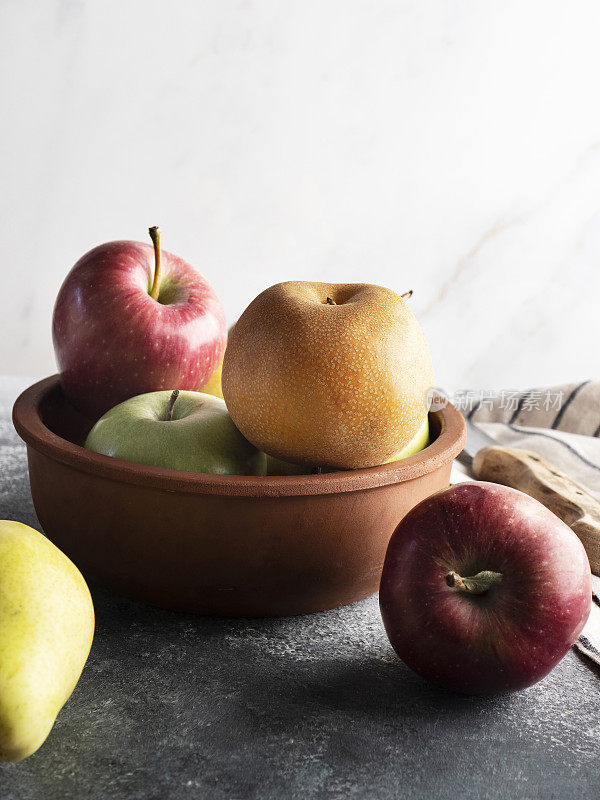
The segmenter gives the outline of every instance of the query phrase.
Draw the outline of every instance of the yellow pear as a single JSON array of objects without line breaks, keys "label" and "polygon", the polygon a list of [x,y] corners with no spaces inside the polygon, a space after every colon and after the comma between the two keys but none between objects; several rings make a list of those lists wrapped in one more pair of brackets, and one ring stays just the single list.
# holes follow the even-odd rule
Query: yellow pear
[{"label": "yellow pear", "polygon": [[40,533],[26,525],[11,521],[0,521],[0,761],[18,761],[34,753],[46,739],[60,710],[74,690],[90,651],[94,630],[94,609],[88,588],[79,570],[61,551]]},{"label": "yellow pear", "polygon": [[[213,373],[207,382],[198,391],[215,396],[224,400],[222,386],[222,377],[223,357]],[[235,325],[231,325],[228,331],[228,336],[230,335]]]},{"label": "yellow pear", "polygon": [[223,361],[221,359],[215,371],[203,387],[198,391],[223,399],[223,395],[221,383],[222,369],[222,365]]}]

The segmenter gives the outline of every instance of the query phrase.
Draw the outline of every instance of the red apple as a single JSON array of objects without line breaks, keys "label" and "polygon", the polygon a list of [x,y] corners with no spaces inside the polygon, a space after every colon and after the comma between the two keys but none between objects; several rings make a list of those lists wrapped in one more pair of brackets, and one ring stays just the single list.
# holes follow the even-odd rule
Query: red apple
[{"label": "red apple", "polygon": [[53,341],[63,389],[70,401],[88,416],[96,418],[117,404],[133,396],[153,391],[176,388],[196,390],[203,386],[215,370],[224,353],[227,335],[224,311],[214,291],[205,278],[181,258],[165,251],[161,252],[158,228],[150,228],[154,246],[132,241],[115,241],[98,246],[83,256],[68,274],[58,294],[53,314]]},{"label": "red apple", "polygon": [[421,676],[450,689],[469,694],[492,693],[521,689],[540,680],[562,659],[577,638],[588,617],[591,603],[591,581],[589,564],[583,546],[571,529],[538,501],[513,489],[491,483],[469,482],[456,485],[422,501],[402,520],[391,538],[385,559],[380,590],[380,607],[385,628],[391,644],[401,659]]}]

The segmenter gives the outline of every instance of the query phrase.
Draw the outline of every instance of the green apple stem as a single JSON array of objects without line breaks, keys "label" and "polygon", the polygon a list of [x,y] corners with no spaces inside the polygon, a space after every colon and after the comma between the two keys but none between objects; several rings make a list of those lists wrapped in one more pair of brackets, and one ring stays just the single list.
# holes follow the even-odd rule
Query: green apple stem
[{"label": "green apple stem", "polygon": [[411,289],[401,295],[401,298],[406,299],[408,299],[407,300],[411,298],[413,294],[413,290]]},{"label": "green apple stem", "polygon": [[154,300],[158,300],[160,288],[161,270],[161,258],[160,235],[160,231],[158,226],[153,226],[149,228],[149,234],[154,246],[155,262],[154,276],[152,286],[150,291],[150,295]]},{"label": "green apple stem", "polygon": [[489,571],[482,571],[471,577],[462,577],[454,571],[449,571],[445,577],[446,584],[450,587],[470,594],[481,595],[488,591],[492,586],[501,582],[502,578],[502,574],[497,572]]},{"label": "green apple stem", "polygon": [[172,391],[172,393],[167,404],[165,421],[172,421],[173,410],[175,402],[179,394],[180,390],[177,389]]}]

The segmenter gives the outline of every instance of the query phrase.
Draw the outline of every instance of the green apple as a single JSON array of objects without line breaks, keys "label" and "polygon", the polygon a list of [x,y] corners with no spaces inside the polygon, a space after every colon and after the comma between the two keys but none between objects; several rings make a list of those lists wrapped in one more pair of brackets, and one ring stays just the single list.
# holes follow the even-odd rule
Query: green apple
[{"label": "green apple", "polygon": [[[417,453],[426,448],[430,444],[429,431],[429,419],[426,415],[424,422],[413,438],[400,452],[400,453],[385,463],[389,463],[401,460]],[[299,475],[303,475],[307,474],[307,469],[305,465],[300,465],[287,462],[267,454],[267,475],[272,476]]]},{"label": "green apple", "polygon": [[60,710],[74,690],[89,654],[94,632],[94,609],[88,588],[78,569],[61,551],[39,532],[21,523],[10,521],[0,521],[0,761],[17,761],[25,758],[37,750],[46,739]]},{"label": "green apple", "polygon": [[246,440],[233,423],[223,400],[205,393],[173,390],[147,393],[129,399],[111,409],[94,425],[85,442],[85,447],[99,453],[128,461],[152,466],[203,473],[243,475],[266,475],[266,456]]},{"label": "green apple", "polygon": [[430,444],[429,427],[429,419],[427,415],[423,423],[411,441],[395,456],[385,463],[389,463],[403,459],[413,455],[423,450]]}]

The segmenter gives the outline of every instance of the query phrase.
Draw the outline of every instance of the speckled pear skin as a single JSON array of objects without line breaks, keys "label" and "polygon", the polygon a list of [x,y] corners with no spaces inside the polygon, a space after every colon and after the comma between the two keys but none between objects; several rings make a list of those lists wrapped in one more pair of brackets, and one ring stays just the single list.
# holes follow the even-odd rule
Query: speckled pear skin
[{"label": "speckled pear skin", "polygon": [[[385,463],[390,463],[404,459],[421,451],[430,444],[429,429],[429,420],[427,416],[425,420],[411,441],[395,456]],[[294,464],[277,459],[271,456],[267,456],[267,475],[273,476],[282,475],[299,475],[306,474],[308,468],[304,465]]]},{"label": "speckled pear skin", "polygon": [[18,761],[34,753],[46,739],[61,708],[73,692],[88,657],[94,633],[94,609],[88,588],[79,570],[59,549],[41,534],[28,526],[13,521],[0,521],[0,761]]},{"label": "speckled pear skin", "polygon": [[253,300],[231,331],[223,365],[222,383],[224,398],[232,418],[244,435],[258,448],[284,461],[346,469],[371,467],[387,462],[411,441],[419,429],[427,412],[426,396],[433,383],[432,363],[425,337],[405,299],[389,289],[369,284],[339,284],[293,281],[273,285]]}]

